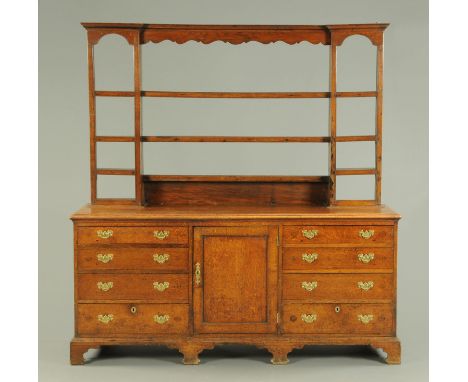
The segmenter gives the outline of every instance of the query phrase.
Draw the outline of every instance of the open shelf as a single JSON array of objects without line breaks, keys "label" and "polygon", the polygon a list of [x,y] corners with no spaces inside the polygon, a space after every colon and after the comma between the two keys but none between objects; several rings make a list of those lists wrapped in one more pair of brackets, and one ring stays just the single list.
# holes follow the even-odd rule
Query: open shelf
[{"label": "open shelf", "polygon": [[[223,201],[222,192],[239,193],[248,199],[249,195],[248,186],[254,194],[251,201],[261,200],[267,203],[292,203],[296,200],[314,205],[358,205],[381,204],[383,59],[383,32],[389,24],[303,25],[256,25],[199,25],[82,23],[88,34],[88,58],[90,121],[91,183],[91,202],[97,204],[163,204],[170,201],[164,198],[171,193],[185,200],[192,194],[194,204],[204,196]],[[296,44],[302,42],[327,45],[330,49],[329,70],[329,91],[262,92],[184,91],[143,90],[141,84],[141,45],[149,42],[158,43],[166,40],[180,44],[193,40],[205,44],[220,41],[233,44],[249,42],[271,43],[281,41],[287,44]],[[164,135],[142,135],[142,101],[143,97],[176,98],[236,99],[308,99],[321,98],[329,100],[329,134],[325,136],[262,136]],[[328,145],[329,170],[327,176],[219,176],[143,175],[142,164],[142,148],[144,142],[170,143],[324,143]],[[134,85],[131,91],[95,90],[94,47],[102,37],[110,34],[117,34],[124,38],[133,48]],[[376,89],[363,91],[337,91],[337,50],[346,38],[355,35],[365,36],[377,48],[376,71]],[[134,101],[134,132],[133,136],[111,135],[96,135],[96,97],[131,97]],[[337,98],[375,98],[375,133],[370,135],[337,135],[339,128],[337,121]],[[338,142],[375,142],[375,168],[336,168],[336,147]],[[131,169],[97,168],[96,147],[97,142],[129,142],[134,144],[135,167]],[[336,176],[375,175],[375,198],[371,200],[336,200]],[[135,199],[110,199],[97,197],[97,175],[135,176]],[[290,187],[291,196],[287,196],[286,187]],[[187,186],[180,188],[185,181]]]}]

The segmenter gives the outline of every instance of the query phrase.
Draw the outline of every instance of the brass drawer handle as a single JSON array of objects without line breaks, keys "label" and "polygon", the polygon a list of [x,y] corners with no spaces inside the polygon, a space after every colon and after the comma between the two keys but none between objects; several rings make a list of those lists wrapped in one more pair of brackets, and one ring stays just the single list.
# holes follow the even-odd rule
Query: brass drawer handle
[{"label": "brass drawer handle", "polygon": [[199,262],[198,261],[195,265],[195,283],[198,287],[200,285],[201,281],[201,266]]},{"label": "brass drawer handle", "polygon": [[164,324],[168,322],[170,318],[170,316],[166,314],[164,315],[154,315],[153,318],[154,322],[160,324]]},{"label": "brass drawer handle", "polygon": [[368,291],[374,287],[374,282],[372,281],[363,282],[365,281],[359,281],[357,284],[358,288],[359,288],[365,291]]},{"label": "brass drawer handle", "polygon": [[313,290],[318,287],[318,283],[317,281],[313,281],[309,282],[303,281],[301,284],[302,288],[309,292]]},{"label": "brass drawer handle", "polygon": [[369,239],[374,236],[374,230],[360,230],[359,232],[359,236],[364,239]]},{"label": "brass drawer handle", "polygon": [[158,240],[163,240],[167,238],[169,236],[170,232],[171,231],[154,231],[153,233],[155,238],[160,239]]},{"label": "brass drawer handle", "polygon": [[97,236],[102,239],[107,239],[113,236],[113,231],[109,229],[110,230],[97,230]]},{"label": "brass drawer handle", "polygon": [[98,289],[102,290],[102,291],[106,292],[113,288],[113,283],[112,281],[108,282],[103,282],[99,281],[101,282],[97,282],[97,285]]},{"label": "brass drawer handle", "polygon": [[302,314],[301,317],[302,321],[303,321],[308,324],[312,323],[317,320],[317,315],[315,314]]},{"label": "brass drawer handle", "polygon": [[374,318],[372,314],[362,315],[361,314],[357,316],[359,321],[364,324],[366,324],[370,323],[373,319]]},{"label": "brass drawer handle", "polygon": [[312,239],[318,236],[318,230],[302,230],[302,234],[305,238],[310,239]]},{"label": "brass drawer handle", "polygon": [[366,264],[370,263],[373,259],[374,261],[374,253],[359,253],[357,256],[359,261]]},{"label": "brass drawer handle", "polygon": [[162,292],[168,288],[169,288],[169,282],[166,281],[161,283],[157,282],[154,282],[153,285],[154,289],[160,292]]},{"label": "brass drawer handle", "polygon": [[113,256],[115,256],[111,253],[107,254],[103,254],[99,253],[101,254],[97,254],[97,260],[105,264],[113,260]]},{"label": "brass drawer handle", "polygon": [[157,253],[153,255],[153,260],[158,263],[161,264],[162,264],[168,261],[170,257],[170,255],[168,254],[157,254]]},{"label": "brass drawer handle", "polygon": [[302,260],[308,263],[311,263],[318,259],[318,254],[316,253],[303,253],[302,256]]},{"label": "brass drawer handle", "polygon": [[99,314],[97,317],[99,322],[106,324],[107,324],[113,320],[114,319],[114,315],[112,314]]}]

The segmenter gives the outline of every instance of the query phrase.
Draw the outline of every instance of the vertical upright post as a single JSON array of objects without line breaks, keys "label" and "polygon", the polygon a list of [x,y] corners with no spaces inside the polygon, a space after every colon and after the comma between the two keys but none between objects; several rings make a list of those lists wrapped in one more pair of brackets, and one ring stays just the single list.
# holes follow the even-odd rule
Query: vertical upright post
[{"label": "vertical upright post", "polygon": [[376,204],[381,204],[381,190],[382,168],[382,124],[383,102],[383,35],[382,38],[382,42],[377,45],[376,91],[377,92],[376,99],[376,114],[375,137],[375,164],[376,168],[375,177],[375,200]]},{"label": "vertical upright post", "polygon": [[140,32],[138,29],[134,38],[133,48],[134,50],[134,117],[135,161],[135,201],[137,205],[142,205],[142,192],[141,177],[142,169],[141,146],[141,79],[140,40]]},{"label": "vertical upright post", "polygon": [[96,142],[96,115],[95,92],[94,56],[94,45],[91,41],[88,34],[88,76],[89,98],[89,107],[90,129],[90,156],[91,200],[92,204],[96,203],[97,197],[97,187]]},{"label": "vertical upright post", "polygon": [[330,205],[334,205],[336,201],[336,93],[337,77],[336,73],[337,67],[337,45],[335,44],[332,31],[332,36],[330,45],[329,80],[330,91],[329,110],[329,134],[330,138],[329,149],[329,174],[330,178],[329,191],[329,201]]}]

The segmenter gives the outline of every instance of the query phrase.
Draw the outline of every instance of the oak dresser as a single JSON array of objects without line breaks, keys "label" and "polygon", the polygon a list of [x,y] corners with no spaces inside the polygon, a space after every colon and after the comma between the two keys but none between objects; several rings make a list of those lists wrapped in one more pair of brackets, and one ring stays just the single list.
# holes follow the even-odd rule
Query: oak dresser
[{"label": "oak dresser", "polygon": [[[381,203],[383,32],[388,24],[359,24],[315,26],[177,25],[84,23],[88,36],[89,97],[90,105],[91,202],[72,215],[74,234],[75,330],[70,350],[71,364],[82,364],[88,349],[112,345],[163,345],[180,350],[185,364],[198,364],[201,351],[223,344],[248,344],[263,348],[272,354],[272,364],[287,364],[290,351],[309,345],[366,345],[384,350],[388,364],[400,363],[400,343],[396,335],[397,240],[399,215]],[[326,92],[259,93],[199,92],[170,92],[141,90],[140,46],[145,43],[157,43],[166,40],[181,43],[193,40],[203,43],[222,41],[235,44],[252,41],[267,43],[281,41],[292,44],[304,41],[330,46],[330,89]],[[293,137],[143,136],[141,126],[141,97],[254,98],[329,98],[329,135],[324,137]],[[142,142],[285,142],[324,143],[329,147],[329,174],[322,176],[216,176],[150,175],[142,172]],[[376,91],[336,92],[336,51],[346,38],[354,34],[364,35],[376,47],[377,59]],[[106,34],[120,34],[134,49],[134,91],[95,90],[93,49]],[[336,100],[341,97],[373,97],[376,101],[376,130],[372,136],[336,136]],[[134,101],[134,136],[101,136],[96,133],[96,97],[132,97]],[[336,143],[375,141],[375,169],[336,168]],[[96,167],[96,142],[129,142],[135,146],[135,169],[104,169]],[[374,175],[376,197],[372,200],[336,200],[336,176]],[[132,176],[135,181],[135,197],[131,199],[102,199],[97,194],[97,175]]]}]

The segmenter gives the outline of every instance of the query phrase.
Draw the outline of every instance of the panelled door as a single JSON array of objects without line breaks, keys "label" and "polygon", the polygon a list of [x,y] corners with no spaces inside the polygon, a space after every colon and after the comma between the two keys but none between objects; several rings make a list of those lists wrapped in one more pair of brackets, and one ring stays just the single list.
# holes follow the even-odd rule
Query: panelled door
[{"label": "panelled door", "polygon": [[194,273],[193,284],[194,328],[196,333],[276,333],[278,260],[277,245],[278,228],[274,226],[245,226],[243,227],[195,227],[194,232],[194,248],[193,265]]}]

